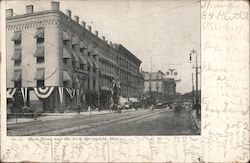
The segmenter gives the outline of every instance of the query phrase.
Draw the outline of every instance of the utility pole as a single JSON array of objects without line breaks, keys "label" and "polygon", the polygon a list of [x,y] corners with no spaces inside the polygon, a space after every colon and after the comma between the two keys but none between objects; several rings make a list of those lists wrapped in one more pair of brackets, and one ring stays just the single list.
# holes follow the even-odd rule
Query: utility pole
[{"label": "utility pole", "polygon": [[196,67],[195,65],[196,73],[196,103],[200,102],[199,101],[198,94],[198,68],[197,57],[197,53],[195,50],[196,54]]},{"label": "utility pole", "polygon": [[192,74],[192,106],[194,106],[194,89],[193,76],[193,72]]}]

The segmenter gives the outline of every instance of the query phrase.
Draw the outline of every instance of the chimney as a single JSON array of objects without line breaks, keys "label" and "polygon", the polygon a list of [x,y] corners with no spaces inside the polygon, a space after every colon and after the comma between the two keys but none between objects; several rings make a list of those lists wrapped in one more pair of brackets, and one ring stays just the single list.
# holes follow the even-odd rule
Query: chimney
[{"label": "chimney", "polygon": [[26,6],[26,14],[34,13],[33,12],[33,5],[30,5]]},{"label": "chimney", "polygon": [[105,41],[105,36],[102,36],[103,41]]},{"label": "chimney", "polygon": [[85,21],[81,21],[81,25],[85,28],[86,28],[86,22]]},{"label": "chimney", "polygon": [[8,17],[12,17],[13,15],[13,9],[7,9],[6,11],[6,15],[7,19]]},{"label": "chimney", "polygon": [[92,27],[89,25],[88,26],[88,30],[91,32]]},{"label": "chimney", "polygon": [[66,10],[66,14],[70,19],[71,17],[71,10]]},{"label": "chimney", "polygon": [[52,10],[60,10],[60,5],[59,7],[60,3],[59,2],[53,1],[52,0],[51,5]]},{"label": "chimney", "polygon": [[74,20],[78,23],[79,23],[79,17],[78,16],[74,16]]},{"label": "chimney", "polygon": [[95,30],[95,35],[98,36],[98,32],[99,31]]}]

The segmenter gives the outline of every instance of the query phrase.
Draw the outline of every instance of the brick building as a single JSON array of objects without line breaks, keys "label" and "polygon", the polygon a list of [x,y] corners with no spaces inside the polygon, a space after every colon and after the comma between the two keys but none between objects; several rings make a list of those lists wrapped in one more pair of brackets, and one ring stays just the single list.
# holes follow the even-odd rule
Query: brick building
[{"label": "brick building", "polygon": [[[74,108],[78,105],[86,106],[86,101],[89,97],[98,104],[105,106],[110,101],[112,84],[114,80],[121,81],[121,88],[120,95],[126,97],[134,97],[138,96],[142,93],[144,80],[142,75],[139,71],[141,61],[133,54],[122,45],[109,43],[103,35],[100,39],[97,31],[92,32],[92,27],[88,25],[83,21],[79,22],[79,16],[72,16],[71,10],[66,10],[66,14],[60,11],[60,6],[59,2],[52,2],[50,10],[38,12],[34,12],[34,8],[32,5],[26,6],[26,14],[13,16],[13,9],[6,9],[6,23],[7,65],[7,90],[8,94],[14,95],[18,93],[22,94],[24,105],[32,106],[32,101],[40,101],[35,107],[41,107],[44,112],[54,112]],[[96,96],[90,96],[91,94]]]}]

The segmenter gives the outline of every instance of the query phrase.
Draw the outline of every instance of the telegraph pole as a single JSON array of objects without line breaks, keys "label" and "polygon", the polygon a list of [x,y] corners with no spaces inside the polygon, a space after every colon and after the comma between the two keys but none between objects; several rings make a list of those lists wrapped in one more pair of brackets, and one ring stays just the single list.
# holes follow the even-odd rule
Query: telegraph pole
[{"label": "telegraph pole", "polygon": [[197,104],[199,100],[198,95],[198,68],[197,57],[197,53],[195,50],[196,54],[196,67],[195,65],[196,73],[196,102]]},{"label": "telegraph pole", "polygon": [[193,72],[192,74],[192,106],[194,106],[194,89],[193,76]]}]

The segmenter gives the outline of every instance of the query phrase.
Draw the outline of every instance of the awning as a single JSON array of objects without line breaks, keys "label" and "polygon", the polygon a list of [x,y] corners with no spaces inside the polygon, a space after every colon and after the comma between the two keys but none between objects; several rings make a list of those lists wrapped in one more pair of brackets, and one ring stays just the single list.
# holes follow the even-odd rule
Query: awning
[{"label": "awning", "polygon": [[12,78],[12,81],[21,81],[22,75],[20,74],[22,74],[21,70],[16,70],[16,72],[15,70]]},{"label": "awning", "polygon": [[70,40],[70,37],[67,32],[63,31],[63,40],[66,41]]},{"label": "awning", "polygon": [[93,48],[93,55],[99,55],[99,53],[97,49],[95,48]]},{"label": "awning", "polygon": [[80,62],[79,61],[79,59],[76,53],[74,51],[72,52],[74,61]]},{"label": "awning", "polygon": [[99,67],[96,62],[93,62],[93,67],[96,69],[100,68]]},{"label": "awning", "polygon": [[35,76],[35,80],[44,80],[44,69],[37,69],[36,75]]},{"label": "awning", "polygon": [[71,79],[67,71],[63,71],[63,81],[71,81]]},{"label": "awning", "polygon": [[72,58],[67,49],[63,48],[63,58],[67,59],[71,59]]},{"label": "awning", "polygon": [[14,60],[21,60],[21,49],[15,49],[14,53],[11,59]]},{"label": "awning", "polygon": [[34,55],[36,57],[44,57],[44,46],[38,46]]},{"label": "awning", "polygon": [[17,31],[19,32],[14,32],[14,35],[11,40],[14,41],[21,41],[21,31]]},{"label": "awning", "polygon": [[73,38],[72,36],[72,45],[78,45],[79,44],[79,40],[74,36]]},{"label": "awning", "polygon": [[82,41],[80,41],[80,49],[84,49],[82,48],[86,49],[87,47],[87,45]]},{"label": "awning", "polygon": [[79,80],[76,74],[74,76],[74,82],[79,83]]},{"label": "awning", "polygon": [[86,59],[82,56],[80,55],[79,59],[80,57],[80,63],[86,65],[87,63]]},{"label": "awning", "polygon": [[87,59],[87,62],[89,66],[93,66],[93,64],[91,60],[89,59]]},{"label": "awning", "polygon": [[44,38],[44,28],[38,28],[36,33],[34,37],[37,38]]}]

